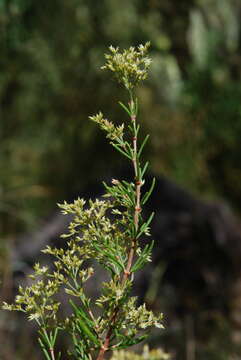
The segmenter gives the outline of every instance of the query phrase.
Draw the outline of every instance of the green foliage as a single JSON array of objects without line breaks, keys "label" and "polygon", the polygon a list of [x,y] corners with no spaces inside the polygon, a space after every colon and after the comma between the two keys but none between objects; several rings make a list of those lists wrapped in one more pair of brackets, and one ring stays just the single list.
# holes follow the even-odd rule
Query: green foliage
[{"label": "green foliage", "polygon": [[[9,253],[12,245],[8,241],[22,232],[33,228],[42,216],[51,213],[58,199],[71,198],[104,173],[111,173],[111,167],[121,167],[118,157],[110,153],[96,127],[90,122],[85,122],[88,114],[108,105],[108,118],[114,115],[118,124],[122,122],[122,112],[117,113],[114,105],[121,92],[113,83],[105,83],[101,70],[103,49],[109,44],[126,46],[151,39],[153,63],[148,81],[136,91],[142,102],[141,113],[144,131],[150,134],[152,139],[147,148],[152,169],[157,174],[164,174],[188,189],[197,193],[225,199],[240,212],[240,158],[241,154],[240,141],[241,50],[240,43],[240,0],[166,0],[160,1],[124,0],[120,3],[115,0],[92,1],[78,0],[39,2],[32,0],[1,0],[0,5],[0,43],[1,47],[0,94],[0,172],[1,258],[2,288],[8,291],[13,271]],[[16,339],[16,337],[6,335],[6,339]],[[218,343],[215,351],[220,352]],[[170,314],[172,309],[168,303]]]},{"label": "green foliage", "polygon": [[[124,45],[135,44],[146,39],[151,39],[153,64],[149,83],[138,90],[143,98],[143,124],[152,137],[150,146],[152,157],[152,168],[158,173],[164,172],[182,184],[199,192],[207,189],[215,194],[223,194],[232,201],[237,198],[236,185],[240,170],[235,154],[239,147],[222,147],[210,133],[205,130],[206,120],[225,133],[231,111],[235,124],[239,124],[240,73],[239,38],[239,7],[234,0],[196,1],[170,2],[166,0],[161,3],[123,0],[121,6],[113,0],[106,0],[99,3],[71,0],[67,4],[62,1],[52,1],[44,6],[32,0],[14,1],[3,0],[1,4],[0,21],[0,42],[3,55],[1,59],[0,86],[1,118],[0,130],[1,182],[0,209],[4,234],[19,232],[32,226],[38,217],[53,207],[56,201],[77,192],[80,188],[96,177],[96,172],[103,173],[106,167],[103,159],[95,150],[95,144],[101,144],[104,153],[108,154],[108,147],[104,145],[94,126],[84,120],[93,109],[109,103],[109,97],[116,98],[118,91],[112,84],[106,85],[96,64],[102,65],[101,55],[107,43]],[[216,102],[214,114],[206,104],[206,92],[207,88]],[[215,146],[217,155],[214,160],[205,150]],[[211,79],[218,81],[211,88],[209,80],[202,81],[211,70]],[[231,135],[234,143],[238,144],[239,126]],[[205,146],[200,144],[198,134],[205,132]],[[110,156],[108,164],[113,166],[118,158]],[[155,87],[156,98],[150,95],[149,86]],[[225,94],[215,99],[216,93],[225,88]],[[111,104],[109,110],[110,116],[116,111]],[[188,84],[188,92],[183,98],[183,91]],[[190,103],[195,105],[194,113],[190,107]],[[89,160],[83,155],[89,153]],[[226,158],[227,151],[231,164]],[[225,114],[222,110],[226,103]]]},{"label": "green foliage", "polygon": [[[155,316],[152,311],[146,309],[146,305],[137,305],[137,298],[130,295],[133,284],[135,272],[151,261],[151,253],[153,242],[143,248],[141,241],[141,235],[150,236],[149,226],[153,218],[153,214],[146,220],[141,217],[142,204],[147,201],[154,188],[154,181],[149,191],[141,196],[141,189],[144,182],[143,176],[147,166],[141,163],[141,154],[147,138],[139,145],[138,138],[140,127],[137,123],[138,103],[134,91],[138,83],[146,78],[150,60],[146,55],[149,44],[144,45],[140,45],[137,50],[132,47],[121,54],[118,49],[110,48],[112,55],[106,55],[107,63],[103,68],[112,71],[129,92],[130,100],[128,104],[122,106],[129,117],[128,131],[124,131],[125,125],[117,126],[103,117],[101,113],[89,118],[103,129],[112,146],[132,162],[134,173],[134,181],[129,183],[124,180],[113,180],[111,185],[104,184],[106,191],[102,199],[89,200],[87,205],[85,199],[78,199],[71,203],[64,202],[60,207],[63,213],[72,215],[73,219],[69,225],[67,233],[62,236],[67,242],[67,248],[52,248],[48,246],[43,252],[53,256],[54,270],[50,272],[47,266],[41,267],[37,263],[34,268],[33,284],[24,289],[21,287],[13,305],[4,304],[4,309],[20,311],[27,314],[29,320],[35,320],[39,327],[39,342],[47,360],[54,360],[56,353],[55,344],[59,330],[67,332],[72,339],[73,347],[68,351],[77,359],[88,360],[92,359],[103,360],[107,351],[125,349],[144,340],[152,327],[163,328],[162,321],[162,314]],[[87,265],[90,259],[97,261],[108,273],[108,281],[102,283],[101,293],[97,299],[90,298],[85,290],[85,284],[94,274],[94,267]],[[63,320],[58,319],[58,310],[61,305],[56,298],[56,294],[63,288],[72,308],[72,314]],[[162,353],[157,351],[155,356],[150,354],[150,359],[161,359]],[[100,314],[95,316],[96,306],[100,308]]]}]

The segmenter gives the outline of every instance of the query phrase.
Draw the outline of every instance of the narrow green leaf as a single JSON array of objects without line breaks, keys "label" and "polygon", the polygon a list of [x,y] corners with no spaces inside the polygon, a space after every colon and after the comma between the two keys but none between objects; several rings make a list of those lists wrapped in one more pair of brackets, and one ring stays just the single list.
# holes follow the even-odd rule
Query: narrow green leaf
[{"label": "narrow green leaf", "polygon": [[41,334],[42,339],[49,349],[52,345],[47,332],[46,329],[41,329],[39,332],[40,336]]},{"label": "narrow green leaf", "polygon": [[128,339],[122,342],[117,346],[116,345],[115,349],[124,349],[131,346],[135,345],[141,342],[146,339],[148,335],[143,335],[141,336],[140,336],[136,338],[132,339]]},{"label": "narrow green leaf", "polygon": [[[124,264],[123,264],[116,259],[116,254],[114,254],[114,255],[109,252],[107,252],[100,248],[97,244],[93,244],[94,248],[98,251],[104,255],[108,258],[112,260],[115,265],[119,268],[119,271],[121,271],[125,269],[125,268]],[[109,250],[112,251],[112,250],[109,246]]]},{"label": "narrow green leaf", "polygon": [[141,254],[135,263],[132,267],[131,270],[131,272],[135,272],[139,270],[146,264],[147,260],[147,258],[151,255],[154,244],[154,240],[153,239],[151,243],[146,245]]},{"label": "narrow green leaf", "polygon": [[147,191],[143,197],[142,201],[141,202],[142,205],[144,205],[148,200],[152,193],[155,186],[155,182],[156,182],[155,178],[153,178],[151,186],[149,190],[150,191]]},{"label": "narrow green leaf", "polygon": [[131,183],[130,183],[125,180],[122,180],[122,182],[125,186],[130,188],[132,191],[134,189],[133,185],[135,184]]},{"label": "narrow green leaf", "polygon": [[125,147],[128,148],[129,154],[131,156],[131,160],[133,157],[133,150],[130,144],[128,144],[130,143],[126,141],[125,143]]},{"label": "narrow green leaf", "polygon": [[138,113],[138,99],[136,96],[135,101],[135,115],[139,114]]},{"label": "narrow green leaf", "polygon": [[119,100],[119,105],[127,112],[130,117],[131,115],[130,110],[125,106],[127,105],[125,105],[121,102]]},{"label": "narrow green leaf", "polygon": [[105,189],[108,193],[113,193],[113,187],[109,186],[104,182],[102,182],[103,185]]},{"label": "narrow green leaf", "polygon": [[116,266],[117,266],[120,271],[125,269],[124,265],[122,264],[117,260],[116,259],[114,255],[113,257],[113,255],[109,253],[105,253],[107,257],[111,259]]},{"label": "narrow green leaf", "polygon": [[137,161],[137,179],[141,180],[141,170],[140,163],[141,162]]},{"label": "narrow green leaf", "polygon": [[145,145],[146,145],[147,142],[149,138],[149,134],[147,135],[146,136],[142,143],[138,152],[138,157],[140,157],[140,155],[141,155]]},{"label": "narrow green leaf", "polygon": [[79,318],[78,321],[77,327],[81,334],[82,332],[84,335],[95,343],[95,345],[99,346],[100,344],[99,340],[98,339],[86,324]]},{"label": "narrow green leaf", "polygon": [[42,349],[43,348],[45,347],[40,337],[39,339],[38,337],[38,341]]},{"label": "narrow green leaf", "polygon": [[81,307],[77,307],[71,299],[69,301],[74,310],[76,314],[77,315],[78,315],[87,322],[88,326],[93,327],[94,324],[92,320],[90,319],[86,313]]},{"label": "narrow green leaf", "polygon": [[115,139],[121,147],[122,146],[125,144],[123,140],[124,139],[118,138]]},{"label": "narrow green leaf", "polygon": [[42,350],[45,355],[45,356],[47,360],[51,360],[50,356],[49,355],[47,350],[46,349],[44,344],[40,338],[38,338],[39,343]]},{"label": "narrow green leaf", "polygon": [[128,154],[117,145],[115,143],[111,142],[111,145],[118,151],[126,157],[130,159],[131,160],[132,160],[131,156]]},{"label": "narrow green leaf", "polygon": [[126,196],[128,197],[130,201],[130,205],[134,205],[135,203],[135,193],[133,188],[130,183],[129,183],[125,181],[121,181],[119,185],[122,190],[122,196],[123,194],[126,198]]},{"label": "narrow green leaf", "polygon": [[146,162],[141,172],[141,177],[142,179],[148,167],[149,163],[150,162]]},{"label": "narrow green leaf", "polygon": [[154,212],[153,211],[149,218],[141,227],[140,231],[137,236],[136,238],[138,239],[145,231],[151,222],[154,216]]},{"label": "narrow green leaf", "polygon": [[131,122],[131,125],[128,125],[128,129],[130,130],[131,134],[133,134],[134,130]]},{"label": "narrow green leaf", "polygon": [[147,226],[148,227],[151,222],[153,218],[155,213],[153,211],[150,216],[146,222],[146,223],[142,225],[144,229],[144,225],[146,229]]},{"label": "narrow green leaf", "polygon": [[42,349],[47,359],[47,360],[51,360],[51,359],[46,349]]},{"label": "narrow green leaf", "polygon": [[51,347],[53,348],[55,344],[57,335],[59,329],[57,326],[54,331],[50,331],[49,337],[50,339]]},{"label": "narrow green leaf", "polygon": [[105,263],[101,263],[101,264],[105,270],[109,271],[111,274],[111,276],[119,275],[119,271],[118,273],[114,271],[114,269],[110,266],[106,265]]},{"label": "narrow green leaf", "polygon": [[57,336],[59,329],[58,327],[57,327],[54,332],[53,340],[53,344],[55,344]]}]

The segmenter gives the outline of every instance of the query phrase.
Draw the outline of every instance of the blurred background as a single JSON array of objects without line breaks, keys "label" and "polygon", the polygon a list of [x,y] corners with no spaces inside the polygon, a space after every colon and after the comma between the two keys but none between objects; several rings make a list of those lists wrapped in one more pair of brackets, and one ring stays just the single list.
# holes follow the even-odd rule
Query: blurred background
[{"label": "blurred background", "polygon": [[[149,79],[138,90],[143,134],[149,133],[151,138],[145,154],[151,164],[151,170],[158,180],[158,187],[150,205],[157,213],[153,233],[156,243],[155,257],[144,282],[140,280],[138,291],[151,307],[164,312],[166,330],[151,339],[151,346],[164,346],[176,360],[221,360],[241,358],[241,125],[241,0],[101,0],[57,0],[45,1],[23,0],[0,0],[0,277],[0,300],[12,301],[17,285],[22,282],[30,267],[38,258],[39,250],[51,241],[56,240],[65,223],[58,215],[56,203],[82,196],[95,196],[101,194],[100,181],[126,171],[119,155],[111,151],[103,135],[87,118],[100,110],[110,119],[122,121],[124,114],[117,104],[119,100],[126,101],[126,93],[100,69],[104,62],[104,55],[109,45],[124,48],[151,40],[151,55],[153,61]],[[0,311],[0,360],[41,359],[37,347],[36,336],[29,336],[33,330],[29,323],[19,315]]]}]

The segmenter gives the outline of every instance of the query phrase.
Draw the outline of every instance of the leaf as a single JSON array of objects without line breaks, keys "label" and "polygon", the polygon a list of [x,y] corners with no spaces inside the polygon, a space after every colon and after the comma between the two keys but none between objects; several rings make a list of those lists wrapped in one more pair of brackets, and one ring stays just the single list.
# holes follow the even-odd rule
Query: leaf
[{"label": "leaf", "polygon": [[47,360],[51,360],[51,359],[46,349],[44,344],[40,338],[38,338],[38,341],[43,352],[44,353]]},{"label": "leaf", "polygon": [[133,339],[128,338],[120,343],[119,345],[114,348],[117,349],[124,349],[131,346],[135,345],[141,342],[146,339],[148,335],[144,335],[140,336],[136,338],[131,338]]},{"label": "leaf", "polygon": [[130,157],[131,155],[131,160],[133,157],[133,150],[131,146],[128,141],[124,141],[126,142],[124,144],[127,149],[128,147],[129,153]]},{"label": "leaf", "polygon": [[138,239],[145,231],[147,229],[153,218],[155,213],[153,211],[149,218],[145,223],[143,223],[140,229],[140,231],[136,237]]},{"label": "leaf", "polygon": [[131,160],[132,160],[131,156],[123,150],[116,144],[112,142],[111,141],[111,145],[118,151],[123,155],[130,159]]},{"label": "leaf", "polygon": [[59,328],[57,326],[54,331],[51,331],[49,336],[51,345],[52,349],[53,348],[55,344],[57,335],[58,333]]},{"label": "leaf", "polygon": [[93,333],[90,329],[84,322],[84,321],[79,318],[78,320],[77,327],[80,333],[84,334],[84,335],[95,343],[95,345],[99,346],[100,344],[99,340],[98,339]]},{"label": "leaf", "polygon": [[133,129],[132,125],[128,125],[128,129],[129,129],[131,133],[133,133]]},{"label": "leaf", "polygon": [[135,101],[135,115],[137,115],[138,111],[138,99],[136,96]]},{"label": "leaf", "polygon": [[154,244],[154,240],[153,239],[151,243],[146,245],[136,262],[133,265],[131,269],[131,272],[135,272],[139,270],[144,266],[147,261],[148,257],[151,255]]},{"label": "leaf", "polygon": [[138,152],[138,156],[139,158],[143,150],[145,145],[147,142],[149,138],[149,134],[147,135],[146,136],[142,143]]},{"label": "leaf", "polygon": [[86,354],[87,350],[86,343],[83,342],[83,339],[77,339],[74,333],[72,333],[72,337],[75,349],[77,356],[77,357],[75,358],[83,360],[88,358]]},{"label": "leaf", "polygon": [[148,167],[149,163],[150,162],[146,162],[141,172],[141,179],[143,177]]},{"label": "leaf", "polygon": [[127,112],[130,117],[131,115],[130,110],[125,106],[127,105],[125,105],[121,102],[119,100],[119,105]]},{"label": "leaf", "polygon": [[57,336],[59,329],[58,327],[57,327],[54,332],[53,339],[53,344],[55,344]]},{"label": "leaf", "polygon": [[[93,243],[93,247],[102,254],[108,258],[111,259],[114,264],[118,267],[119,271],[121,271],[125,269],[125,268],[124,264],[123,264],[117,260],[115,255],[113,255],[109,252],[105,251],[102,249],[97,245]],[[110,251],[114,251],[109,247],[108,247]]]},{"label": "leaf", "polygon": [[78,322],[77,327],[80,332],[80,333],[84,334],[84,335],[95,343],[95,345],[99,346],[100,344],[99,340],[98,339],[92,331],[94,324],[92,320],[90,319],[89,318],[83,310],[84,309],[79,308],[74,304],[72,300],[70,300],[70,303],[74,310],[76,315],[78,316]]},{"label": "leaf", "polygon": [[93,327],[94,325],[93,321],[92,321],[89,317],[81,307],[77,307],[72,300],[69,300],[70,303],[76,314],[77,315],[79,316],[87,322],[88,326]]},{"label": "leaf", "polygon": [[112,267],[105,264],[106,263],[101,263],[101,264],[105,270],[109,271],[110,272],[112,277],[116,275],[118,275],[118,273],[116,273]]},{"label": "leaf", "polygon": [[141,202],[143,206],[148,200],[152,193],[155,186],[155,182],[156,182],[155,178],[153,178],[151,186],[148,192],[147,191],[143,197],[142,201]]},{"label": "leaf", "polygon": [[113,193],[113,189],[110,185],[109,187],[105,182],[102,182],[102,183],[104,187],[107,192],[112,194]]}]

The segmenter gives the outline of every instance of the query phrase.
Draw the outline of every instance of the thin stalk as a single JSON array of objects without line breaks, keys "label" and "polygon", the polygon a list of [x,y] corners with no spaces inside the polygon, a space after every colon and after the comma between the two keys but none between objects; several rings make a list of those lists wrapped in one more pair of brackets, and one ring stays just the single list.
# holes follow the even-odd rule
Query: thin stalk
[{"label": "thin stalk", "polygon": [[53,349],[54,343],[55,342],[51,341],[51,337],[53,336],[49,337],[49,336],[44,326],[43,330],[44,336],[45,334],[45,340],[46,338],[49,348],[49,350],[48,348],[51,358],[51,360],[55,360],[54,347]]},{"label": "thin stalk", "polygon": [[[139,174],[139,163],[138,156],[137,141],[138,133],[136,127],[136,115],[134,111],[134,103],[132,94],[130,94],[130,103],[131,117],[133,133],[132,144],[133,156],[132,161],[134,170],[135,178],[135,194],[136,202],[135,200],[134,219],[134,223],[136,234],[137,234],[139,226],[139,217],[141,210],[141,205],[140,207],[141,199],[141,189],[142,181]],[[105,356],[106,351],[108,351],[109,347],[110,341],[114,327],[117,316],[120,309],[118,305],[114,311],[112,316],[110,320],[110,326],[107,332],[104,343],[100,349],[96,360],[103,360]],[[131,246],[129,251],[127,264],[122,276],[121,283],[124,285],[131,273],[130,272],[135,254],[137,242],[137,238],[133,238],[131,242]]]},{"label": "thin stalk", "polygon": [[54,350],[55,349],[51,348],[49,350],[51,357],[52,360],[55,360],[55,357]]}]

